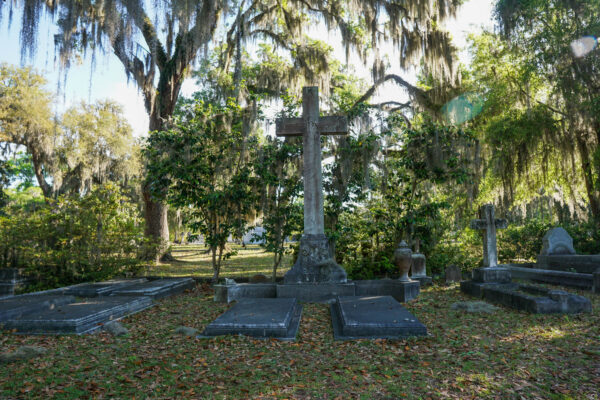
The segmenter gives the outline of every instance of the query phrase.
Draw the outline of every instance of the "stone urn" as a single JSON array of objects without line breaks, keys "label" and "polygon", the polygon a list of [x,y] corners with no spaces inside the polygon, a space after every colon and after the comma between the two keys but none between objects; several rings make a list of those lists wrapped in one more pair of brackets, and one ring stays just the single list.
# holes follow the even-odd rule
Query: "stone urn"
[{"label": "stone urn", "polygon": [[400,276],[399,281],[404,282],[409,282],[411,281],[408,276],[408,274],[412,264],[412,251],[404,240],[400,242],[400,243],[394,253],[394,263],[400,272]]}]

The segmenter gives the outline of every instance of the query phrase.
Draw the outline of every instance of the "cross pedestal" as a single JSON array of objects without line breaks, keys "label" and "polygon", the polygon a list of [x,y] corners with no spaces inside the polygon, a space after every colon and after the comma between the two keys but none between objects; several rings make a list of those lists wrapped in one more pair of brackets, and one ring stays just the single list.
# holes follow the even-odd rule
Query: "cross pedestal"
[{"label": "cross pedestal", "polygon": [[277,120],[276,129],[277,136],[303,136],[304,224],[304,230],[300,243],[300,250],[298,258],[291,270],[284,276],[284,283],[308,283],[331,282],[343,283],[347,281],[347,276],[345,270],[335,262],[328,240],[324,232],[323,191],[322,181],[320,135],[348,134],[347,119],[342,116],[319,117],[318,87],[303,87],[303,118],[283,118]]}]

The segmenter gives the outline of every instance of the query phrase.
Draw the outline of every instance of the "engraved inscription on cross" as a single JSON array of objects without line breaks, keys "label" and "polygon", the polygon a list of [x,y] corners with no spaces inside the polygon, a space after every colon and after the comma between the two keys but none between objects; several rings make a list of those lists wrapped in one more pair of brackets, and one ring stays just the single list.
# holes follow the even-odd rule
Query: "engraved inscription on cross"
[{"label": "engraved inscription on cross", "polygon": [[483,264],[483,268],[492,268],[497,267],[498,263],[497,254],[496,229],[503,229],[507,227],[507,221],[504,219],[496,219],[494,213],[494,206],[491,204],[485,204],[480,208],[479,215],[481,219],[471,220],[471,229],[486,231],[482,233],[483,237],[483,253],[484,257]]},{"label": "engraved inscription on cross", "polygon": [[304,235],[324,235],[323,189],[322,184],[321,156],[320,135],[343,135],[348,133],[348,122],[345,116],[319,116],[319,100],[317,87],[303,87],[303,118],[286,118],[278,119],[276,123],[276,136],[303,136],[303,167],[304,201]]}]

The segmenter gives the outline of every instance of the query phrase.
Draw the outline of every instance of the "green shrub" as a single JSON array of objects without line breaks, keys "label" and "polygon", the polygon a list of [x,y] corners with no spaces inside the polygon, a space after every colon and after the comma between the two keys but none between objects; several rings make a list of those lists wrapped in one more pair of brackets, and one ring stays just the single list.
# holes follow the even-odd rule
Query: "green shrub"
[{"label": "green shrub", "polygon": [[142,266],[139,255],[143,251],[147,251],[149,245],[143,236],[143,226],[136,206],[127,199],[116,186],[109,184],[98,188],[84,196],[70,196],[60,197],[55,201],[38,205],[31,209],[24,207],[12,209],[4,216],[0,218],[0,267],[10,267],[23,268],[34,283],[32,289],[39,289],[85,281],[94,281],[106,279],[119,275],[134,275]]}]

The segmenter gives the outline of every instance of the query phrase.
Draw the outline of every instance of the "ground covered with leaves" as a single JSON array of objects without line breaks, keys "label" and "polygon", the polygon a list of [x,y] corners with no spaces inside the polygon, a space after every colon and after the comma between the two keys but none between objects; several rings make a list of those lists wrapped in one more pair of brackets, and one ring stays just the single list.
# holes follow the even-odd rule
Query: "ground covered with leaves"
[{"label": "ground covered with leaves", "polygon": [[113,337],[104,331],[82,336],[20,336],[5,332],[1,333],[0,344],[3,351],[12,351],[23,345],[41,346],[47,349],[46,354],[35,359],[2,365],[0,369],[0,398],[247,398],[278,399],[282,398],[317,399],[467,398],[598,399],[600,383],[600,296],[585,292],[578,292],[593,300],[594,313],[574,316],[556,315],[532,315],[503,308],[492,314],[469,314],[451,309],[453,302],[468,300],[456,286],[437,286],[423,290],[418,299],[405,305],[428,327],[430,337],[397,341],[386,340],[334,342],[328,305],[305,304],[297,342],[285,342],[229,336],[210,339],[190,338],[173,333],[178,326],[189,326],[201,330],[230,306],[213,303],[211,289],[205,286],[175,297],[163,300],[150,309],[125,319],[122,323],[130,330],[127,336]]}]

